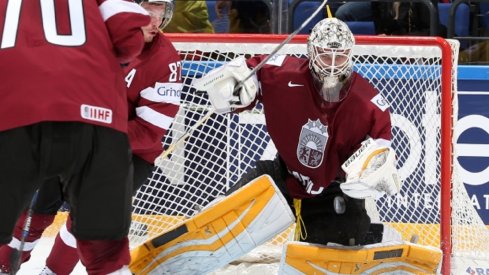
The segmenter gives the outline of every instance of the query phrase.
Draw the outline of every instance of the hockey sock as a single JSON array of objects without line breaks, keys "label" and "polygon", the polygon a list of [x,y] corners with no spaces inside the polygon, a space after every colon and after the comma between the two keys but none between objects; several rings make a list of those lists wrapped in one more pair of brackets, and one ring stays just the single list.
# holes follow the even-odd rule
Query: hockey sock
[{"label": "hockey sock", "polygon": [[[75,237],[71,234],[67,228],[67,224],[62,226],[62,227],[56,237],[55,242],[49,255],[46,261],[46,266],[57,275],[62,275],[71,273],[78,262],[79,258],[76,246],[76,241]],[[68,226],[70,226],[69,218],[68,220]]]},{"label": "hockey sock", "polygon": [[78,251],[80,256],[80,259],[85,266],[88,274],[99,275],[104,275],[119,270],[125,266],[128,266],[130,262],[129,246],[129,242],[127,237],[120,240],[77,240]]},{"label": "hockey sock", "polygon": [[[53,222],[55,215],[45,214],[39,214],[33,213],[29,233],[25,239],[25,241],[21,255],[21,262],[23,263],[29,260],[31,253],[35,246],[38,241],[42,236],[43,231]],[[20,248],[20,244],[24,225],[27,213],[28,212],[24,211],[19,218],[15,226],[14,231],[13,237],[10,243],[0,247],[0,270],[3,272],[10,272],[11,266],[11,261],[12,253],[16,250]]]}]

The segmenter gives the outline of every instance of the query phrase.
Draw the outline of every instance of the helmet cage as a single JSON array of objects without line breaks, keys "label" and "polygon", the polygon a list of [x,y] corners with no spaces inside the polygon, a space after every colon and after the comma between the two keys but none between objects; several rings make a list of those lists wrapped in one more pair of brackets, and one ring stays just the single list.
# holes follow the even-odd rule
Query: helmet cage
[{"label": "helmet cage", "polygon": [[320,48],[316,46],[312,46],[312,57],[310,61],[310,65],[312,70],[318,79],[322,79],[325,77],[332,77],[347,76],[351,74],[352,61],[351,57],[352,55],[351,50],[347,49],[326,49]]},{"label": "helmet cage", "polygon": [[312,30],[308,40],[307,48],[310,62],[309,63],[310,70],[316,78],[321,81],[326,77],[340,77],[344,79],[348,78],[352,71],[352,51],[355,41],[354,37],[347,25],[343,22],[335,18],[326,18],[316,24]]}]

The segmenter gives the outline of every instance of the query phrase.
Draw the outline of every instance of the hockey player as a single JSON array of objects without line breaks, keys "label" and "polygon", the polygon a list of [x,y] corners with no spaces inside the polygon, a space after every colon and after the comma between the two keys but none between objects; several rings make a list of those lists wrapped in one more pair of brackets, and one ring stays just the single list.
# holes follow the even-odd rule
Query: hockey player
[{"label": "hockey player", "polygon": [[[131,270],[137,274],[169,274],[173,273],[202,274],[212,271],[239,257],[278,234],[289,221],[287,212],[296,211],[296,239],[303,242],[287,242],[284,247],[279,274],[359,274],[391,272],[401,269],[407,273],[424,274],[436,273],[441,257],[440,249],[404,242],[399,232],[379,224],[372,225],[365,208],[365,198],[377,198],[385,194],[390,196],[398,193],[402,185],[397,172],[394,150],[390,148],[391,128],[389,105],[368,81],[353,71],[352,52],[355,40],[346,24],[334,18],[327,18],[317,23],[308,39],[308,59],[281,55],[270,57],[258,56],[248,59],[238,58],[210,72],[193,82],[195,89],[207,92],[216,113],[224,113],[253,107],[258,100],[262,103],[268,131],[278,151],[278,157],[272,161],[258,161],[256,167],[247,173],[221,200],[216,199],[201,212],[148,241],[131,251]],[[269,198],[274,189],[285,196],[275,194],[273,203]],[[202,118],[209,118],[212,111]]]},{"label": "hockey player", "polygon": [[[108,273],[127,270],[129,259],[127,232],[130,219],[131,164],[127,132],[127,116],[125,92],[120,65],[139,55],[144,44],[141,27],[147,25],[150,19],[145,10],[128,1],[80,0],[67,2],[25,1],[3,1],[0,7],[3,23],[0,47],[0,60],[2,67],[0,141],[0,244],[8,244],[11,240],[15,223],[44,179],[58,177],[69,195],[68,200],[73,210],[73,232],[78,240],[79,252],[89,273]],[[16,271],[0,265],[0,273]]]},{"label": "hockey player", "polygon": [[[391,134],[391,124],[388,106],[383,98],[368,81],[352,70],[352,50],[355,40],[346,24],[334,18],[327,18],[317,23],[308,39],[308,59],[279,55],[272,58],[240,87],[239,94],[230,93],[238,81],[245,79],[253,67],[260,63],[264,56],[257,56],[246,60],[239,58],[193,82],[198,90],[206,90],[217,112],[227,112],[233,109],[252,106],[257,99],[263,103],[268,131],[278,151],[278,158],[274,161],[259,162],[256,169],[250,172],[235,188],[264,173],[271,174],[278,186],[282,188],[291,205],[295,199],[296,214],[300,213],[303,224],[302,233],[303,241],[326,244],[331,242],[344,245],[363,244],[371,222],[364,206],[364,198],[370,195],[393,194],[399,192],[400,184],[397,178],[388,176],[396,173],[393,150],[389,149]],[[366,139],[374,149],[382,149],[382,153],[377,156],[380,160],[367,172],[375,175],[377,169],[387,166],[392,169],[388,175],[378,175],[378,182],[365,181],[367,174],[363,174],[361,179],[348,175],[341,169],[341,165],[361,147]],[[216,83],[208,80],[224,72],[228,73],[229,78]],[[369,155],[373,152],[369,147]]]},{"label": "hockey player", "polygon": [[[354,245],[366,243],[371,220],[365,210],[364,199],[369,196],[392,195],[399,191],[400,185],[395,165],[394,152],[389,148],[391,136],[391,126],[388,106],[371,84],[352,70],[352,49],[354,45],[354,38],[347,25],[336,19],[329,18],[317,23],[308,40],[309,59],[281,55],[273,56],[261,67],[266,56],[257,56],[246,60],[242,57],[211,71],[201,78],[194,81],[193,85],[197,90],[206,91],[216,113],[224,113],[253,107],[257,101],[263,103],[267,129],[278,151],[278,157],[273,161],[259,161],[256,168],[249,172],[231,189],[223,200],[215,202],[203,212],[132,250],[131,270],[136,273],[157,272],[161,273],[184,272],[188,274],[202,274],[222,266],[221,254],[229,261],[248,251],[245,247],[264,242],[263,236],[275,236],[288,221],[287,212],[294,208],[297,218],[296,223],[303,226],[297,230],[302,241],[318,244]],[[269,174],[284,197],[284,210],[279,198],[271,207],[265,207],[263,212],[248,210],[253,205],[263,205],[266,200],[256,191],[249,197],[258,184],[276,186],[262,174]],[[248,197],[249,204],[238,205],[237,200]],[[263,228],[261,237],[255,228]],[[251,69],[260,64],[255,74]],[[254,213],[254,217],[246,217],[247,213]],[[348,175],[341,169],[342,163]]]},{"label": "hockey player", "polygon": [[263,104],[267,129],[278,151],[277,158],[272,161],[259,161],[254,169],[248,172],[228,193],[232,193],[260,175],[270,174],[296,214],[296,238],[300,243],[291,242],[285,246],[279,273],[288,274],[337,273],[343,274],[391,271],[397,267],[411,273],[436,273],[441,257],[441,252],[438,248],[426,247],[402,241],[400,234],[387,227],[372,226],[365,208],[365,198],[377,198],[385,194],[390,196],[400,192],[401,182],[397,171],[394,151],[391,147],[391,124],[388,104],[369,82],[353,70],[352,53],[355,40],[347,25],[336,18],[326,18],[316,24],[308,38],[307,47],[308,59],[280,55],[274,56],[253,74],[251,69],[258,65],[266,57],[258,56],[246,60],[238,58],[193,82],[196,89],[207,91],[215,110],[222,113],[252,107],[258,100]]},{"label": "hockey player", "polygon": [[[143,184],[153,167],[152,162],[162,151],[161,139],[166,133],[178,109],[181,87],[181,69],[180,58],[169,40],[158,31],[158,27],[164,27],[172,17],[174,4],[172,0],[150,0],[140,4],[151,15],[151,22],[142,28],[145,43],[143,52],[134,60],[123,66],[127,91],[127,100],[129,116],[128,129],[129,143],[133,153],[134,175],[134,191]],[[68,199],[69,194],[63,193],[59,186],[59,179],[56,178],[45,182],[39,191],[37,203],[34,208],[31,226],[22,254],[22,260],[26,261],[45,228],[51,224],[64,199]],[[70,219],[68,219],[68,226],[63,226],[55,241],[53,251],[47,260],[45,272],[48,274],[53,271],[57,274],[69,274],[77,263],[79,258],[76,248],[76,241],[67,228],[71,227]],[[0,264],[9,266],[10,256],[13,250],[19,242],[26,213],[16,223],[14,238],[11,243],[0,248]]]}]

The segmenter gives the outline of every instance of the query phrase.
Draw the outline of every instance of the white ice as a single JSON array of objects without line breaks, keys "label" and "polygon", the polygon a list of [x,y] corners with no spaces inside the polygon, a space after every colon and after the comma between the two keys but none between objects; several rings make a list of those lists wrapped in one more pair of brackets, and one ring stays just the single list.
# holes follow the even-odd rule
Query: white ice
[{"label": "white ice", "polygon": [[[32,275],[39,274],[45,264],[45,261],[49,253],[54,242],[55,237],[42,237],[34,249],[30,260],[22,265],[17,275]],[[277,274],[278,270],[278,262],[270,263],[243,262],[241,263],[227,266],[211,274],[214,275],[248,275]],[[87,275],[84,266],[79,263],[75,268],[71,275]]]}]

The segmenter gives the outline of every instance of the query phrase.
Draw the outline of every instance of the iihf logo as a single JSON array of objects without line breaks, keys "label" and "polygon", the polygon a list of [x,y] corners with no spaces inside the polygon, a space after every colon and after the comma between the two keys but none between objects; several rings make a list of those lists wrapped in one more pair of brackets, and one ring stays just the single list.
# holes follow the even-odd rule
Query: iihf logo
[{"label": "iihf logo", "polygon": [[88,105],[86,104],[82,104],[80,109],[81,113],[81,117],[85,119],[110,124],[112,123],[112,118],[113,114],[111,109],[95,106]]},{"label": "iihf logo", "polygon": [[320,166],[322,162],[324,157],[324,153],[329,136],[327,131],[327,127],[321,123],[319,119],[313,121],[308,118],[308,122],[304,125],[302,127],[299,139],[298,147],[296,152],[298,160],[305,166],[311,168],[316,168]]}]

